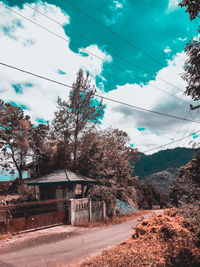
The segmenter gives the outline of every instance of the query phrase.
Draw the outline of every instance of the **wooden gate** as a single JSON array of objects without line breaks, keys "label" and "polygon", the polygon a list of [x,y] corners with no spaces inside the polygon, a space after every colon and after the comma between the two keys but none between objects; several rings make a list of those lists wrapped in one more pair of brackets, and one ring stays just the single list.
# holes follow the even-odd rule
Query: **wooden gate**
[{"label": "wooden gate", "polygon": [[46,227],[61,224],[69,224],[69,201],[66,199],[55,199],[57,200],[38,201],[32,202],[13,205],[8,205],[0,209],[0,234],[7,233],[7,232],[14,233],[28,230],[32,230],[37,229],[42,227]]}]

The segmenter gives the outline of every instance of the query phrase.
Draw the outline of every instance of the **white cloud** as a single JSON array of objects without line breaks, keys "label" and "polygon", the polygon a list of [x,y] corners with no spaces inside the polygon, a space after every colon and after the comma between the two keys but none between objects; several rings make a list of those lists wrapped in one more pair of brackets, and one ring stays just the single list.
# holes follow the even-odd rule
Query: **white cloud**
[{"label": "white cloud", "polygon": [[178,40],[182,41],[186,41],[188,39],[186,38],[188,37],[184,38],[179,37]]},{"label": "white cloud", "polygon": [[123,4],[118,1],[114,1],[113,3],[114,3],[116,8],[123,8]]},{"label": "white cloud", "polygon": [[164,50],[165,53],[170,53],[172,51],[169,47],[168,45]]},{"label": "white cloud", "polygon": [[[75,81],[77,71],[80,67],[89,72],[94,77],[101,74],[104,62],[109,62],[113,59],[106,52],[102,51],[95,44],[85,49],[103,59],[103,62],[99,59],[89,54],[85,56],[75,53],[69,49],[69,39],[65,33],[63,27],[53,22],[26,6],[24,6],[22,10],[17,7],[13,7],[12,9],[24,16],[33,20],[37,23],[46,27],[57,34],[66,39],[66,42],[49,33],[26,20],[18,16],[5,8],[0,8],[0,44],[1,42],[0,57],[2,62],[45,76],[70,85]],[[56,105],[57,97],[67,98],[70,89],[27,75],[23,73],[0,66],[0,98],[6,101],[12,101],[26,106],[31,110],[26,112],[31,115],[34,121],[38,118],[42,118],[46,120],[52,120]],[[63,25],[70,23],[70,19],[68,15],[64,13],[56,6],[40,2],[31,6],[35,8],[56,20]],[[33,87],[22,86],[23,90],[23,94],[17,94],[12,86],[14,84],[25,84],[27,83],[33,84]],[[61,76],[58,72],[59,69],[66,73]]]},{"label": "white cloud", "polygon": [[[46,27],[65,38],[66,42],[50,34],[27,21],[21,18],[4,8],[0,8],[0,41],[1,45],[0,54],[1,61],[51,78],[70,85],[75,79],[76,73],[80,67],[90,72],[93,77],[102,75],[103,62],[92,55],[82,55],[83,50],[80,48],[80,54],[75,53],[69,49],[69,39],[66,35],[63,28],[25,6],[21,9],[14,7],[12,9]],[[174,59],[168,62],[168,67],[164,68],[158,72],[157,77],[155,81],[150,81],[148,85],[142,86],[135,84],[126,84],[122,86],[117,86],[117,89],[103,94],[108,97],[134,105],[171,114],[178,115],[182,117],[187,113],[189,106],[184,104],[178,100],[159,91],[156,87],[160,88],[179,97],[184,100],[188,99],[182,92],[158,79],[160,78],[178,86],[184,90],[186,85],[178,73],[182,73],[186,55],[182,53],[177,55]],[[22,73],[0,66],[0,98],[6,101],[12,101],[27,106],[29,109],[28,114],[30,114],[34,121],[39,118],[46,120],[52,120],[56,105],[57,97],[67,98],[70,89],[38,79]],[[122,106],[111,102],[105,101],[107,107],[103,123],[103,127],[113,126],[126,131],[130,135],[132,143],[142,151],[160,145],[170,142],[181,123],[181,121],[174,120],[148,113],[135,111],[129,108],[122,108]],[[58,7],[44,3],[31,4],[49,16],[54,18],[62,24],[70,23],[70,19],[68,15],[63,13]],[[112,58],[106,52],[99,49],[97,45],[91,45],[85,49],[101,57],[105,62],[111,62]],[[194,124],[189,129],[189,123],[183,123],[178,132],[176,138],[182,137],[183,133],[187,134],[193,132]],[[17,94],[11,84],[22,84],[23,94]],[[136,129],[143,126],[148,129],[142,132]],[[27,82],[34,85],[31,87],[26,86]],[[58,70],[62,70],[63,74],[59,75]],[[6,29],[10,30],[6,34]]]},{"label": "white cloud", "polygon": [[172,9],[170,10],[178,8],[179,1],[177,0],[169,0],[169,2],[168,9]]},{"label": "white cloud", "polygon": [[[103,122],[103,126],[106,127],[113,126],[124,130],[131,136],[131,144],[133,143],[135,147],[140,149],[141,152],[170,142],[176,133],[175,139],[181,138],[183,135],[187,135],[192,132],[194,132],[198,124],[181,121],[142,111],[140,111],[126,107],[116,103],[105,101],[107,108]],[[160,80],[162,79],[184,90],[186,84],[179,74],[183,72],[183,67],[186,56],[184,52],[176,55],[174,59],[168,62],[168,67],[161,69],[158,74],[155,81],[151,81],[146,85],[142,87],[136,84],[127,84],[122,86],[118,86],[117,89],[109,92],[104,96],[111,98],[133,105],[169,114],[173,114],[180,117],[184,117],[189,110],[189,104],[183,102],[158,90],[156,87],[160,88],[170,93],[175,95],[183,100],[191,102],[191,99],[183,95],[182,91]],[[178,146],[187,145],[191,138],[186,141],[178,142]],[[138,131],[137,127],[145,127],[146,131]],[[169,147],[177,147],[176,143]],[[157,152],[155,151],[157,150],[149,152],[152,153]],[[188,115],[188,119],[192,118]]]}]

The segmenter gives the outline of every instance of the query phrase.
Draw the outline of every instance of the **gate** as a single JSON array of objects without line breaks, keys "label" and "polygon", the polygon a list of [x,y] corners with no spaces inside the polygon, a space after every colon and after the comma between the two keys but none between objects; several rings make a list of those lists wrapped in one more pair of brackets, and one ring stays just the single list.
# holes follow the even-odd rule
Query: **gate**
[{"label": "gate", "polygon": [[12,205],[7,205],[0,208],[0,234],[7,233],[7,232],[14,233],[29,230],[35,230],[42,227],[46,227],[61,224],[69,224],[69,201],[66,199],[55,199],[57,200],[37,201]]}]

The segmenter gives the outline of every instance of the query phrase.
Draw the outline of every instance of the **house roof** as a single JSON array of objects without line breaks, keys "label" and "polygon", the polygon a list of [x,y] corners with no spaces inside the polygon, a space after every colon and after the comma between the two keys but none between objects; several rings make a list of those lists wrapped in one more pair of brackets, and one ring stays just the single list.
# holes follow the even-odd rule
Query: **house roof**
[{"label": "house roof", "polygon": [[65,169],[61,169],[63,170],[58,170],[53,172],[49,174],[33,180],[27,183],[28,186],[41,185],[52,185],[71,184],[94,184],[99,182],[94,179],[88,178],[84,176],[70,171]]}]

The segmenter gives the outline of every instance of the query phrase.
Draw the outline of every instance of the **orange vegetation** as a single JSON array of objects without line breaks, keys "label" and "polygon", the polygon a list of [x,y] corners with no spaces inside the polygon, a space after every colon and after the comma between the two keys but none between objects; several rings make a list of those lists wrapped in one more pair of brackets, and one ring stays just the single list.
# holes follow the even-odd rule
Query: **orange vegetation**
[{"label": "orange vegetation", "polygon": [[115,247],[105,251],[100,255],[81,264],[82,267],[91,266],[89,267],[113,266],[111,267],[146,266],[200,266],[200,229],[190,223],[190,221],[180,216],[175,209],[165,211],[164,215],[153,216],[148,219],[144,219],[139,223],[131,237],[126,241]]}]

